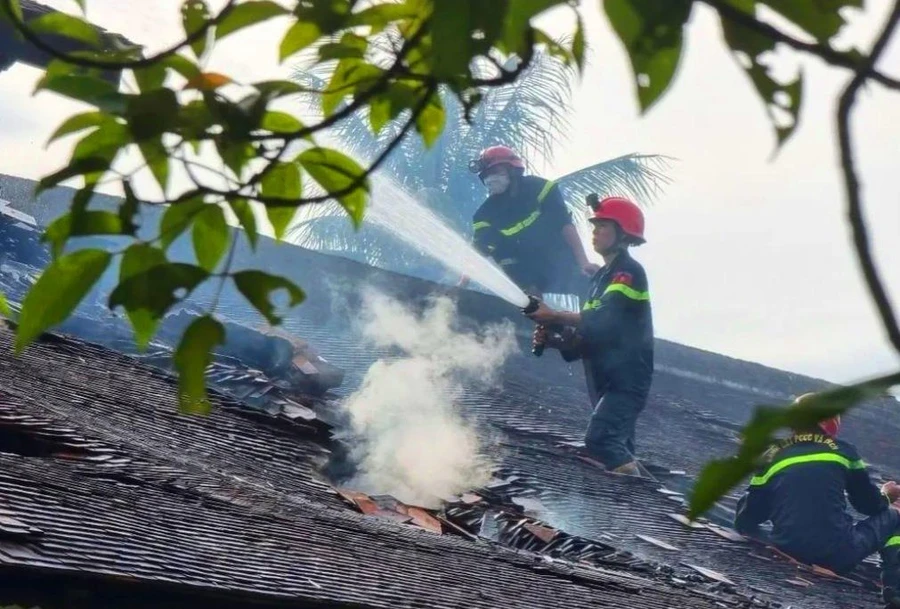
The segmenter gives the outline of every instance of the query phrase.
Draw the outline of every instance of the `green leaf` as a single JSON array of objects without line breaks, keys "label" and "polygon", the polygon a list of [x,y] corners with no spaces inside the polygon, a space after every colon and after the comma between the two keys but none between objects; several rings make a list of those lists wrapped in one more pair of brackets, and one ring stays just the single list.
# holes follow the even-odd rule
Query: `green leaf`
[{"label": "green leaf", "polygon": [[216,143],[220,156],[227,167],[233,172],[236,177],[241,178],[244,169],[251,160],[257,158],[256,149],[252,144],[246,141],[218,140]]},{"label": "green leaf", "polygon": [[126,126],[116,122],[106,123],[103,128],[90,133],[80,140],[73,149],[72,160],[98,157],[107,159],[112,162],[119,150],[131,142],[131,135]]},{"label": "green leaf", "polygon": [[208,204],[196,217],[193,224],[192,238],[195,255],[200,266],[212,273],[224,254],[228,244],[229,228],[222,208],[216,204]]},{"label": "green leaf", "polygon": [[297,21],[297,22],[288,29],[280,44],[279,51],[279,60],[282,62],[289,57],[302,50],[308,47],[322,36],[322,31],[316,23],[303,21]]},{"label": "green leaf", "polygon": [[54,173],[41,179],[35,189],[34,196],[37,196],[46,190],[56,186],[69,178],[86,174],[91,174],[108,169],[110,165],[109,159],[101,157],[87,157],[73,160],[66,166]]},{"label": "green leaf", "polygon": [[[781,83],[770,75],[768,66],[761,63],[760,58],[768,51],[775,51],[775,41],[755,31],[722,17],[722,26],[725,39],[733,53],[737,62],[747,73],[762,100],[768,115],[776,133],[778,148],[782,146],[793,133],[799,123],[799,114],[802,101],[803,87],[803,77],[801,71],[793,81]],[[755,0],[731,0],[741,4],[745,10],[751,10]]]},{"label": "green leaf", "polygon": [[298,159],[304,170],[330,194],[334,195],[348,189],[355,183],[360,184],[351,191],[342,194],[338,197],[339,201],[350,216],[355,227],[359,227],[363,219],[369,186],[363,169],[356,161],[336,150],[327,148],[317,147],[305,151],[299,155]]},{"label": "green leaf", "polygon": [[161,137],[154,139],[147,139],[139,142],[138,146],[152,174],[156,180],[164,194],[167,192],[170,166],[170,157],[169,153],[163,144]]},{"label": "green leaf", "polygon": [[52,75],[48,72],[45,76],[40,79],[36,87],[35,92],[43,90],[51,91],[74,100],[83,102],[106,112],[114,114],[121,114],[125,107],[124,96],[120,94],[115,86],[97,76],[76,73],[59,75]]},{"label": "green leaf", "polygon": [[225,330],[221,323],[207,315],[196,319],[186,330],[175,352],[174,363],[179,375],[179,410],[184,413],[206,415],[211,409],[206,390],[205,371],[212,361],[212,350],[225,343]]},{"label": "green leaf", "polygon": [[326,117],[332,115],[344,98],[350,95],[358,95],[363,94],[374,86],[384,76],[384,70],[373,65],[357,59],[346,59],[339,62],[332,75],[326,88],[322,93],[321,108]]},{"label": "green leaf", "polygon": [[416,120],[416,126],[417,130],[422,136],[426,147],[431,147],[441,134],[444,128],[446,118],[445,113],[440,97],[437,93],[431,93],[429,100]]},{"label": "green leaf", "polygon": [[444,80],[468,72],[469,63],[475,54],[475,42],[471,34],[475,26],[475,14],[478,10],[477,0],[433,0],[433,15],[431,19],[433,63],[432,67],[435,77]]},{"label": "green leaf", "polygon": [[0,294],[0,315],[8,318],[12,317],[12,312],[5,296],[1,291]]},{"label": "green leaf", "polygon": [[180,202],[171,204],[165,211],[160,222],[160,243],[165,250],[188,228],[198,214],[204,209],[206,205],[201,197],[197,197]]},{"label": "green leaf", "polygon": [[229,201],[230,208],[237,218],[244,230],[251,247],[255,250],[258,240],[258,231],[255,213],[250,203],[244,199],[238,199]]},{"label": "green leaf", "polygon": [[251,85],[257,89],[264,98],[269,101],[288,96],[298,95],[306,91],[302,86],[295,82],[286,80],[277,80],[273,81],[262,81]]},{"label": "green leaf", "polygon": [[[184,30],[186,36],[192,36],[206,26],[211,17],[209,8],[204,0],[185,0],[182,6],[182,21]],[[206,49],[209,36],[202,36],[191,44],[191,49],[198,58],[202,57]]]},{"label": "green leaf", "polygon": [[415,2],[404,2],[400,3],[382,3],[371,6],[350,15],[346,25],[351,27],[368,26],[373,30],[369,34],[376,34],[392,23],[417,18],[420,14]]},{"label": "green leaf", "polygon": [[163,87],[166,79],[166,64],[162,61],[158,61],[148,66],[134,69],[133,73],[139,89],[143,93],[154,91]]},{"label": "green leaf", "polygon": [[177,127],[181,108],[176,97],[175,92],[167,88],[153,90],[143,94],[129,96],[126,111],[129,127],[136,141],[152,140],[167,132],[172,131]]},{"label": "green leaf", "polygon": [[[265,174],[261,181],[261,193],[263,197],[290,200],[295,200],[299,203],[302,194],[301,175],[299,167],[296,162],[287,163],[283,162],[278,162]],[[276,239],[282,239],[286,230],[296,213],[296,207],[285,205],[283,206],[267,206],[267,214],[273,229]]]},{"label": "green leaf", "polygon": [[275,310],[270,299],[273,292],[284,289],[289,295],[289,307],[295,307],[305,300],[305,293],[293,282],[286,278],[255,270],[248,270],[235,273],[233,279],[237,288],[244,296],[267,320],[270,324],[275,325],[279,324],[282,318],[275,314]]},{"label": "green leaf", "polygon": [[71,212],[57,218],[46,228],[43,240],[51,243],[52,256],[57,257],[63,252],[66,241],[72,237],[94,235],[120,235],[125,234],[121,220],[117,213],[106,211],[92,211]]},{"label": "green leaf", "polygon": [[20,315],[15,348],[17,355],[47,329],[60,323],[68,317],[103,274],[111,260],[111,253],[98,249],[83,249],[57,258],[47,267],[25,297]]},{"label": "green leaf", "polygon": [[[0,19],[7,21],[12,21],[13,19],[18,23],[25,23],[20,0],[8,0],[6,1],[0,2]],[[17,33],[16,35],[21,39],[21,35]]]},{"label": "green leaf", "polygon": [[267,206],[266,209],[267,218],[272,226],[275,238],[279,240],[283,238],[288,228],[291,224],[297,212],[297,208],[284,206],[276,207],[271,207]]},{"label": "green leaf", "polygon": [[234,7],[218,24],[216,30],[216,37],[220,40],[231,34],[240,30],[276,17],[290,13],[278,4],[269,0],[254,0],[245,2]]},{"label": "green leaf", "polygon": [[[179,301],[188,298],[193,290],[209,277],[209,273],[198,266],[184,263],[165,262],[161,263],[158,255],[152,255],[141,265],[140,259],[135,257],[134,266],[129,266],[127,278],[119,282],[110,295],[108,305],[111,310],[121,306],[128,312],[131,319],[133,315],[139,315],[141,320],[160,320],[170,308]],[[147,254],[149,250],[139,250],[138,254]]]},{"label": "green leaf", "polygon": [[[139,349],[144,350],[155,333],[162,316],[159,312],[139,304],[151,301],[155,286],[144,280],[139,279],[130,285],[133,296],[128,301],[128,306],[125,306],[126,314],[135,332],[135,340]],[[120,284],[134,277],[147,278],[146,272],[154,267],[166,265],[167,261],[165,254],[162,250],[145,243],[137,243],[132,245],[125,251],[120,267],[119,280]]]},{"label": "green leaf", "polygon": [[343,59],[347,58],[356,59],[363,59],[369,46],[368,38],[350,32],[343,34],[339,42],[332,42],[321,45],[318,49],[319,59],[323,62],[334,59]]},{"label": "green leaf", "polygon": [[275,162],[261,179],[261,189],[264,197],[276,198],[290,200],[298,200],[302,194],[300,171],[297,162]]},{"label": "green leaf", "polygon": [[576,29],[572,43],[572,53],[579,71],[583,72],[585,64],[586,41],[585,38],[585,28],[583,20],[580,13],[578,12]]},{"label": "green leaf", "polygon": [[184,78],[189,81],[197,77],[202,72],[200,67],[191,59],[182,55],[176,54],[167,57],[160,62],[168,68],[173,70],[178,73]]},{"label": "green leaf", "polygon": [[[482,23],[480,27],[494,29],[498,20],[503,29],[503,36],[497,45],[500,50],[506,53],[515,53],[521,56],[523,55],[529,42],[528,32],[532,29],[531,21],[542,13],[557,6],[565,4],[568,0],[517,0],[510,2],[507,11],[503,14],[501,6],[497,6],[491,13],[485,13],[479,4],[480,10],[478,14]],[[486,24],[485,18],[490,19]]]},{"label": "green leaf", "polygon": [[96,28],[79,17],[56,11],[51,11],[29,21],[27,25],[35,34],[49,34],[64,37],[84,43],[95,48],[99,48],[101,44],[100,34]]},{"label": "green leaf", "polygon": [[809,2],[792,2],[788,0],[760,0],[761,3],[766,5],[812,35],[820,42],[826,42],[836,35],[847,22],[841,10],[848,7],[863,8],[863,0],[817,0]]},{"label": "green leaf", "polygon": [[102,112],[94,111],[74,115],[68,118],[56,129],[47,142],[48,145],[54,141],[64,136],[94,127],[101,127],[116,121],[115,119]]},{"label": "green leaf", "polygon": [[292,115],[281,111],[268,111],[263,117],[261,124],[261,128],[270,132],[279,134],[292,133],[298,131],[304,127],[303,123],[298,119]]},{"label": "green leaf", "polygon": [[691,12],[692,0],[668,0],[661,2],[654,0],[617,0],[603,3],[605,11],[613,28],[628,52],[635,78],[638,96],[642,112],[646,112],[667,89],[675,73],[682,54],[683,30]]},{"label": "green leaf", "polygon": [[127,232],[133,236],[137,230],[137,225],[134,218],[139,214],[139,208],[140,202],[135,193],[129,179],[124,179],[122,183],[125,194],[124,200],[119,208],[118,213],[119,218],[122,225],[122,230]]},{"label": "green leaf", "polygon": [[900,372],[864,382],[820,393],[804,401],[802,405],[794,405],[787,407],[759,406],[755,411],[750,421],[742,431],[742,442],[737,455],[731,458],[711,461],[703,469],[691,493],[689,516],[695,518],[705,512],[720,498],[758,467],[762,456],[775,440],[775,433],[781,429],[790,429],[800,432],[814,427],[819,421],[844,413],[866,399],[883,395],[886,390],[900,383]]}]

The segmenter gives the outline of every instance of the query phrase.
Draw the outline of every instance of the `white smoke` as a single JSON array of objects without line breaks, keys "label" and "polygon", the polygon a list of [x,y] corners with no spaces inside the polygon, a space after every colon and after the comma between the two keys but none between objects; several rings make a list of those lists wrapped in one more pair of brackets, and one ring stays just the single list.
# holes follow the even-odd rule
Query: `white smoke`
[{"label": "white smoke", "polygon": [[513,326],[509,323],[487,327],[478,335],[455,330],[456,307],[448,298],[435,298],[421,315],[380,293],[369,292],[364,295],[362,334],[374,347],[398,349],[399,357],[379,360],[371,366],[358,389],[345,402],[353,438],[351,456],[357,468],[357,477],[348,485],[373,494],[389,494],[407,503],[435,507],[439,500],[485,483],[490,477],[490,464],[473,426],[459,415],[457,401],[464,389],[494,383],[499,368],[516,347]]}]

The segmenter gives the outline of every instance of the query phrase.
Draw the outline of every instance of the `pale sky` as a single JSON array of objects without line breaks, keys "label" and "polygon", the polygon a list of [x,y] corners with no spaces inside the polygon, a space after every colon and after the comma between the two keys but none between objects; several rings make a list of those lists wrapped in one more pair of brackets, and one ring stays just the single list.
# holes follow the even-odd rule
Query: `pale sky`
[{"label": "pale sky", "polygon": [[[747,78],[724,49],[714,16],[702,7],[694,11],[680,73],[666,97],[644,117],[639,117],[627,58],[599,10],[600,2],[590,0],[583,5],[593,52],[592,63],[576,93],[572,133],[545,171],[549,178],[612,157],[632,152],[665,154],[679,159],[670,172],[675,181],[647,213],[649,243],[635,252],[650,274],[658,336],[728,355],[839,382],[851,381],[897,368],[900,361],[890,348],[864,288],[850,245],[834,131],[834,106],[847,76],[814,60],[801,61],[806,75],[805,101],[799,131],[773,161],[774,138],[768,119]],[[854,125],[864,197],[880,269],[896,304],[900,306],[900,197],[896,184],[900,163],[900,96],[874,85],[859,98]],[[56,169],[68,158],[68,143],[44,150],[44,142],[59,123],[80,108],[49,93],[30,96],[39,72],[19,66],[1,74],[4,95],[0,103],[0,172],[36,179]],[[155,50],[179,37],[178,0],[88,0],[90,18]],[[276,39],[284,24],[277,23],[235,36],[218,47],[209,68],[252,81],[287,76],[289,68],[276,65]],[[867,14],[854,13],[845,38],[869,43],[889,9],[887,0],[870,0]],[[900,42],[895,40],[880,67],[900,78]],[[566,18],[550,16],[547,27],[559,30]],[[48,0],[44,3],[69,10],[73,2]]]}]

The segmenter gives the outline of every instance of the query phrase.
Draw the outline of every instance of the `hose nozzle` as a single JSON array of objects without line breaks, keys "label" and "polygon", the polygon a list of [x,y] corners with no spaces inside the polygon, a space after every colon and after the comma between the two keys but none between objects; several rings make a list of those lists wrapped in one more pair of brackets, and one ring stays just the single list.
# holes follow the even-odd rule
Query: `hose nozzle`
[{"label": "hose nozzle", "polygon": [[[528,295],[529,301],[527,306],[523,309],[523,313],[527,315],[532,313],[537,310],[541,302],[538,298],[532,295]],[[544,343],[534,343],[532,350],[533,355],[538,357],[542,356],[545,347]]]},{"label": "hose nozzle", "polygon": [[523,308],[523,313],[527,315],[532,313],[537,310],[541,302],[536,296],[528,295],[529,302],[527,306]]}]

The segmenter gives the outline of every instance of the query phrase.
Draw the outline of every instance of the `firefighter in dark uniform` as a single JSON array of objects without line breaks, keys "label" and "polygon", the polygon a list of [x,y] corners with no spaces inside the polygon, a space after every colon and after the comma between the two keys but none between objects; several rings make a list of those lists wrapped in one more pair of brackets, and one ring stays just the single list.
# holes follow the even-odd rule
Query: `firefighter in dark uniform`
[{"label": "firefighter in dark uniform", "polygon": [[[740,533],[753,537],[763,522],[772,521],[771,542],[782,551],[800,561],[844,573],[850,571],[870,555],[880,551],[882,559],[883,596],[887,607],[900,607],[900,512],[894,504],[900,497],[900,486],[889,481],[880,488],[873,483],[855,447],[837,437],[840,427],[840,416],[820,422],[813,429],[796,431],[792,436],[775,444],[765,453],[763,464],[750,481],[748,490],[739,501],[734,526]],[[847,499],[855,510],[869,517],[856,523],[847,510]],[[806,394],[795,401],[800,405],[813,394]]]},{"label": "firefighter in dark uniform", "polygon": [[634,456],[636,422],[647,401],[653,373],[654,337],[648,282],[644,269],[629,253],[629,247],[644,244],[644,219],[640,208],[628,199],[611,197],[598,201],[597,195],[590,195],[587,200],[592,210],[593,248],[603,257],[605,264],[592,278],[590,291],[580,313],[554,310],[542,303],[529,317],[540,324],[535,332],[535,341],[560,350],[565,360],[583,359],[589,395],[594,409],[585,437],[586,449],[590,457],[611,471],[640,476],[640,468]]},{"label": "firefighter in dark uniform", "polygon": [[[484,150],[477,159],[470,162],[470,170],[477,173],[489,192],[488,197],[473,217],[474,246],[483,254],[493,259],[516,284],[525,291],[534,294],[554,293],[567,294],[579,294],[584,276],[591,276],[599,267],[588,260],[582,243],[559,189],[554,182],[535,176],[524,176],[524,161],[510,147],[494,146]],[[459,286],[464,286],[469,278],[463,277]]]}]

